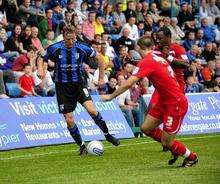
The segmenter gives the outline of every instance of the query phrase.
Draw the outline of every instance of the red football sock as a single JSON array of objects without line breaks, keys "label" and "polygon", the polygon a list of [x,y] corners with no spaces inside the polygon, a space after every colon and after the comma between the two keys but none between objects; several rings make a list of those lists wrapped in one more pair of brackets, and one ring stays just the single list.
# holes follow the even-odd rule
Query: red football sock
[{"label": "red football sock", "polygon": [[146,135],[152,138],[158,142],[161,142],[162,132],[163,131],[159,128],[157,128],[153,129],[149,134]]},{"label": "red football sock", "polygon": [[182,156],[186,158],[190,158],[188,159],[193,160],[195,159],[195,154],[190,151],[190,150],[186,148],[184,144],[179,141],[175,140],[174,139],[171,149],[171,151],[173,155]]}]

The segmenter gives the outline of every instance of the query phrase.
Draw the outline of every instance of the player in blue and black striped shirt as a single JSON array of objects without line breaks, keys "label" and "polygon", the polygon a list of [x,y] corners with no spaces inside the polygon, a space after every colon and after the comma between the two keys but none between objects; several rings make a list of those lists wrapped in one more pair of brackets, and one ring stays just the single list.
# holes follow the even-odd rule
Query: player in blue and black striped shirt
[{"label": "player in blue and black striped shirt", "polygon": [[94,57],[97,59],[99,66],[99,85],[104,84],[103,78],[104,74],[104,62],[100,54],[95,51],[90,47],[76,41],[76,36],[75,31],[73,27],[65,27],[63,33],[64,41],[59,42],[52,45],[48,48],[44,60],[50,60],[55,63],[54,79],[56,88],[57,100],[59,108],[59,112],[63,114],[67,123],[68,129],[71,135],[75,141],[80,147],[80,154],[86,153],[86,147],[82,140],[77,126],[74,121],[73,112],[75,109],[78,102],[84,106],[95,122],[103,132],[105,136],[107,141],[111,142],[113,145],[118,146],[120,143],[118,139],[109,134],[107,126],[100,113],[96,109],[93,103],[85,82],[84,75],[83,62],[87,61],[88,57]]}]

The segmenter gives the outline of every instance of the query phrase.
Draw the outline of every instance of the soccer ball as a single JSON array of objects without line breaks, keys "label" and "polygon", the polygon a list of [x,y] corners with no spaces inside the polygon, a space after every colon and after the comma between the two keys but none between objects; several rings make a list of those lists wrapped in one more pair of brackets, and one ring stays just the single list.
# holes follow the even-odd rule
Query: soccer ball
[{"label": "soccer ball", "polygon": [[87,148],[88,153],[92,155],[100,156],[104,154],[104,149],[103,144],[99,141],[92,141],[88,143]]}]

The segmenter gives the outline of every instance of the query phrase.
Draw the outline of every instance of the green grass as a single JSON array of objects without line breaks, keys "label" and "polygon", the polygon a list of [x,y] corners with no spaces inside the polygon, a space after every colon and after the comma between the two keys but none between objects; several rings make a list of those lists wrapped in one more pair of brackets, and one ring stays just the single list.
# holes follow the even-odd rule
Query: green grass
[{"label": "green grass", "polygon": [[78,146],[71,144],[18,150],[14,150],[0,153],[0,184],[23,184],[27,183],[58,184],[67,184],[71,183],[84,184],[120,184],[124,183],[133,184],[157,183],[182,184],[189,184],[193,183],[198,184],[215,184],[220,183],[220,134],[208,134],[210,135],[184,136],[179,137],[187,146],[199,155],[199,163],[195,167],[189,168],[181,168],[177,166],[182,164],[182,158],[173,166],[166,165],[171,154],[162,152],[160,144],[157,143],[148,138],[141,138],[122,140],[120,146],[115,148],[108,143],[104,141],[105,153],[102,157],[94,156],[77,156]]}]

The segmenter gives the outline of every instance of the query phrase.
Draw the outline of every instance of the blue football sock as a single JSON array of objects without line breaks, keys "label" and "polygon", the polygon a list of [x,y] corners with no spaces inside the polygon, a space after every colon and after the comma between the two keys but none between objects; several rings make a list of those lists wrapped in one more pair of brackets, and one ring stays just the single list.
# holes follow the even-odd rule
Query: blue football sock
[{"label": "blue football sock", "polygon": [[95,117],[92,116],[92,117],[98,127],[102,130],[104,134],[108,134],[108,130],[107,126],[100,113],[98,112],[97,116],[93,116]]},{"label": "blue football sock", "polygon": [[73,126],[75,127],[69,128],[68,129],[72,137],[78,145],[82,145],[82,139],[78,128],[76,124]]}]

